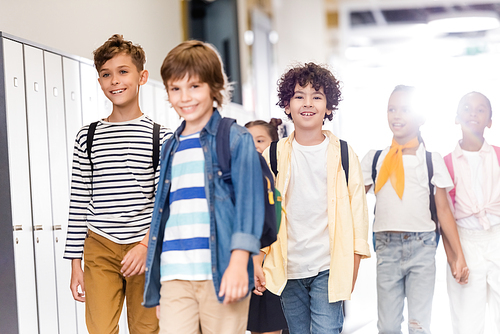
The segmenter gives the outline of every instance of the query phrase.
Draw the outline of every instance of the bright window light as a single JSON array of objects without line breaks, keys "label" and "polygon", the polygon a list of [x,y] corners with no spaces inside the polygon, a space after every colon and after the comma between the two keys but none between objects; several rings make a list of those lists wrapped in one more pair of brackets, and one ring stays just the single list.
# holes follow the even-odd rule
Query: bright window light
[{"label": "bright window light", "polygon": [[491,30],[500,27],[500,23],[498,17],[495,13],[484,11],[469,11],[465,12],[451,12],[442,14],[434,15],[429,18],[429,26],[435,31],[443,33],[451,33],[470,32]]}]

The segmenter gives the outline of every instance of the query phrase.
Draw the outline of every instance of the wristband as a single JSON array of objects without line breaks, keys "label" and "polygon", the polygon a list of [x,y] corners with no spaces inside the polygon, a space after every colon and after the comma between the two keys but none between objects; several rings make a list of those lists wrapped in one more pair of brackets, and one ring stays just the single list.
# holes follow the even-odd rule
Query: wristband
[{"label": "wristband", "polygon": [[139,244],[147,248],[149,247],[141,242]]}]

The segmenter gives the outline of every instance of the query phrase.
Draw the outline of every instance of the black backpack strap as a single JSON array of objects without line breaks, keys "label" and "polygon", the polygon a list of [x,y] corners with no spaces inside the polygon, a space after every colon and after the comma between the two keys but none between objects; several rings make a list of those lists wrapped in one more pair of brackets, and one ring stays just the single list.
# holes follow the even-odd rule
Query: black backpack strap
[{"label": "black backpack strap", "polygon": [[231,184],[231,163],[230,140],[230,129],[232,124],[236,122],[235,119],[229,118],[222,118],[219,124],[216,136],[216,150],[218,162],[221,169],[222,174],[221,176],[226,183]]},{"label": "black backpack strap", "polygon": [[269,154],[270,152],[270,161],[271,169],[274,174],[275,178],[276,177],[278,173],[277,164],[277,145],[278,141],[273,141],[270,145],[270,149]]},{"label": "black backpack strap", "polygon": [[348,146],[346,141],[342,140],[340,140],[341,159],[342,167],[345,173],[346,180],[346,184],[348,185],[349,175],[349,163]]},{"label": "black backpack strap", "polygon": [[374,156],[372,164],[372,172],[371,176],[373,181],[373,187],[375,187],[375,182],[377,174],[377,170],[376,168],[378,160],[382,151],[383,150],[377,150]]},{"label": "black backpack strap", "polygon": [[[428,174],[429,197],[430,205],[431,216],[432,220],[436,223],[436,225],[438,224],[437,213],[436,205],[435,203],[434,186],[431,182],[431,180],[433,176],[433,172],[432,153],[427,151],[426,152],[426,162]],[[439,227],[437,226],[436,226],[436,230]]]},{"label": "black backpack strap", "polygon": [[87,156],[90,164],[91,170],[91,187],[93,183],[93,174],[94,168],[93,163],[91,159],[91,151],[95,132],[98,122],[94,122],[89,125],[89,127],[87,133],[87,140],[86,144]]},{"label": "black backpack strap", "polygon": [[159,164],[160,146],[160,125],[154,122],[153,127],[153,150],[152,154],[153,166],[153,170],[156,171]]}]

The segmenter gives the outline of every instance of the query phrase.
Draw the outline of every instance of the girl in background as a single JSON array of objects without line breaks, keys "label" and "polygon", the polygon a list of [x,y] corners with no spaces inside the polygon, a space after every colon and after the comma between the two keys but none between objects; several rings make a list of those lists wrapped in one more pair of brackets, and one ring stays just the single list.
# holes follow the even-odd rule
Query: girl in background
[{"label": "girl in background", "polygon": [[[263,292],[255,289],[251,297],[247,329],[253,334],[278,334],[287,329],[287,324],[281,307],[280,298],[267,290]],[[277,128],[283,121],[274,117],[269,123],[262,120],[248,122],[245,126],[252,135],[257,151],[261,153],[274,141],[279,139]],[[253,257],[255,274],[258,270],[262,271],[262,263],[264,258],[264,254],[262,251],[259,255]],[[258,279],[257,274],[254,279]]]},{"label": "girl in background", "polygon": [[[487,143],[484,138],[484,130],[492,125],[492,110],[490,100],[481,93],[471,92],[462,97],[459,103],[455,122],[461,126],[462,136],[454,151],[444,158],[455,187],[450,193],[451,205],[455,217],[464,254],[471,271],[467,286],[456,285],[449,269],[447,279],[453,330],[455,334],[473,334],[484,333],[485,325],[486,304],[489,304],[490,315],[494,320],[496,327],[496,333],[500,333],[500,169],[500,148]],[[447,246],[446,239],[444,245]]]},{"label": "girl in background", "polygon": [[[388,122],[393,135],[392,145],[382,151],[376,165],[377,176],[374,188],[372,178],[372,165],[376,151],[372,150],[364,158],[361,164],[364,178],[366,191],[373,188],[376,196],[376,211],[373,229],[376,241],[375,246],[377,261],[378,328],[379,333],[401,333],[401,327],[405,296],[408,303],[408,325],[409,333],[430,333],[430,322],[435,279],[436,225],[431,218],[428,176],[426,158],[426,151],[419,129],[425,119],[414,109],[415,88],[407,86],[397,86],[390,96],[387,111]],[[431,182],[435,188],[435,202],[440,225],[452,251],[448,253],[448,261],[456,283],[466,284],[468,276],[468,271],[458,236],[456,224],[448,204],[446,190],[453,188],[453,183],[447,171],[443,160],[438,153],[432,152],[433,175]]]}]

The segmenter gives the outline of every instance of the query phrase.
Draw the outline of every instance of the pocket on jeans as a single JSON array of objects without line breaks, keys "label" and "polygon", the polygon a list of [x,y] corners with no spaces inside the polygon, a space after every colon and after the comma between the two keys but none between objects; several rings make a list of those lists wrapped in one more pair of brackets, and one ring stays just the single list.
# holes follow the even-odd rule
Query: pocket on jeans
[{"label": "pocket on jeans", "polygon": [[375,251],[378,252],[384,250],[387,246],[388,241],[383,237],[385,236],[380,235],[377,233],[375,233]]},{"label": "pocket on jeans", "polygon": [[432,247],[436,248],[437,244],[436,243],[436,233],[434,232],[429,232],[422,235],[421,240],[423,246],[428,247]]}]

